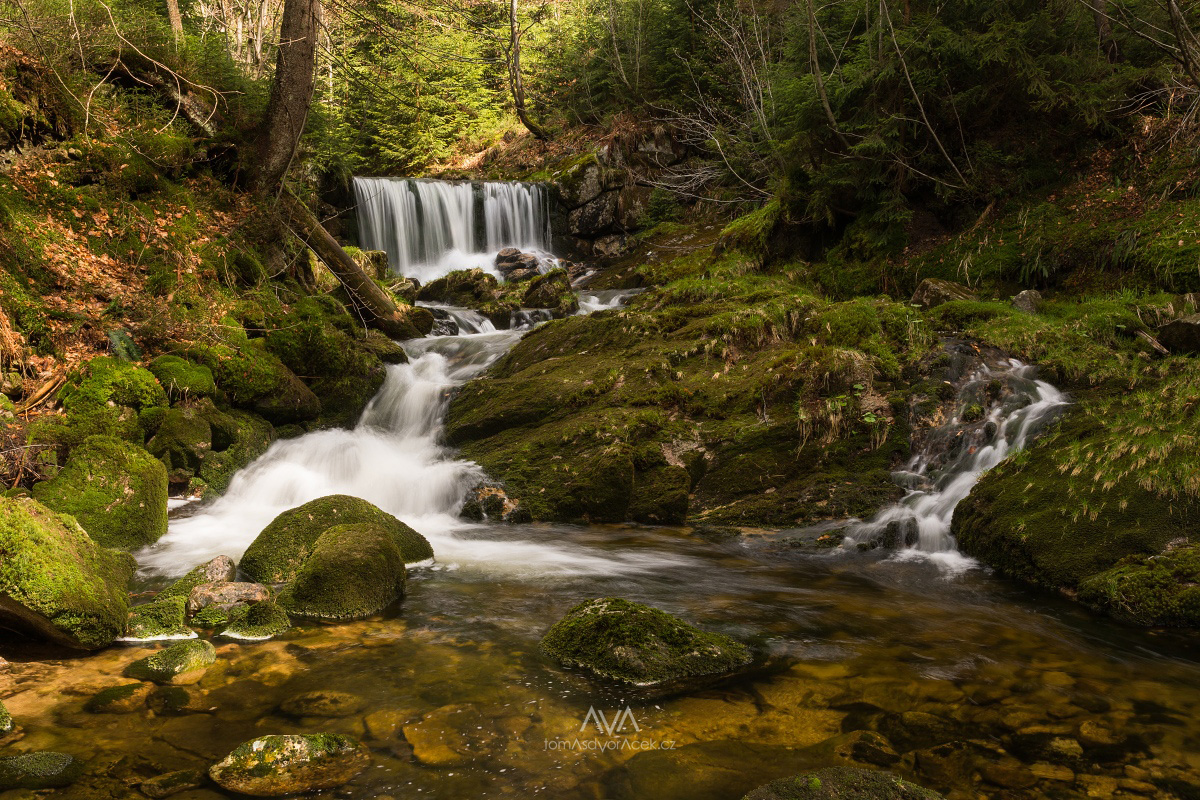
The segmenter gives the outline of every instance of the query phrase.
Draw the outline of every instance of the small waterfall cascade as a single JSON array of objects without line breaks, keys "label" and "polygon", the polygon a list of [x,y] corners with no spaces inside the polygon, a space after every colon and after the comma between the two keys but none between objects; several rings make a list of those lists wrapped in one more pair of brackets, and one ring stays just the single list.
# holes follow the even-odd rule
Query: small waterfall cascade
[{"label": "small waterfall cascade", "polygon": [[549,196],[546,187],[538,184],[515,182],[484,182],[358,177],[353,181],[358,213],[359,238],[363,248],[386,251],[393,271],[425,282],[454,270],[478,267],[495,274],[494,255],[503,248],[513,247],[548,257],[551,238]]},{"label": "small waterfall cascade", "polygon": [[[635,554],[615,559],[589,555],[578,550],[504,538],[457,517],[467,491],[485,478],[478,465],[458,458],[441,440],[451,393],[500,358],[538,319],[509,330],[497,330],[489,320],[472,310],[440,306],[441,321],[453,324],[447,333],[404,342],[410,363],[389,366],[386,380],[353,429],[322,430],[274,443],[264,455],[235,475],[226,493],[210,503],[196,504],[195,511],[172,519],[166,536],[137,555],[143,571],[174,577],[222,553],[237,559],[266,525],[283,511],[329,494],[348,494],[366,499],[412,526],[431,541],[439,562],[521,573],[564,574],[635,572],[645,568]],[[616,307],[625,293],[606,298],[609,307]]]},{"label": "small waterfall cascade", "polygon": [[880,511],[871,521],[854,523],[847,532],[843,547],[876,542],[897,549],[899,558],[927,558],[954,572],[974,565],[973,561],[959,553],[950,529],[954,508],[967,496],[983,474],[1026,445],[1057,418],[1068,402],[1065,395],[1047,382],[1035,378],[1035,369],[1012,358],[999,364],[983,364],[972,371],[961,384],[956,401],[956,412],[942,425],[930,430],[904,469],[893,474],[894,479],[909,491],[900,501]]}]

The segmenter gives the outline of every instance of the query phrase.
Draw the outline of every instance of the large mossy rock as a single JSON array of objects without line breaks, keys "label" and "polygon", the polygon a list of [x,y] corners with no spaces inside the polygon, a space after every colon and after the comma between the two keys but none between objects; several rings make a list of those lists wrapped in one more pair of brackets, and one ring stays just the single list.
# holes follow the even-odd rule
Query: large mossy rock
[{"label": "large mossy rock", "polygon": [[304,562],[314,550],[318,539],[329,529],[339,525],[368,524],[384,528],[394,541],[406,564],[427,560],[433,557],[432,547],[425,538],[399,520],[365,500],[347,495],[330,495],[283,512],[262,531],[243,555],[239,568],[250,578],[263,584],[277,584],[293,580]]},{"label": "large mossy rock", "polygon": [[234,405],[262,416],[275,425],[311,421],[320,416],[322,408],[320,400],[279,358],[269,351],[260,339],[253,340],[237,335],[236,331],[227,335],[227,342],[212,344],[193,343],[186,348],[185,355],[209,367],[219,387],[224,390]]},{"label": "large mossy rock", "polygon": [[578,299],[571,287],[569,277],[564,269],[555,269],[531,280],[522,298],[522,306],[530,308],[540,308],[549,309],[557,316],[566,316],[574,313],[579,310]]},{"label": "large mossy rock", "polygon": [[83,774],[84,764],[72,755],[47,751],[41,751],[8,757],[0,758],[0,790],[20,789],[37,790],[61,788],[71,785]]},{"label": "large mossy rock", "polygon": [[105,356],[92,359],[70,375],[58,393],[65,414],[34,426],[32,433],[35,440],[56,442],[69,449],[93,435],[106,435],[141,444],[154,425],[158,414],[168,406],[167,394],[151,372],[115,358]]},{"label": "large mossy rock", "polygon": [[[1111,446],[1104,429],[1086,414],[1076,410],[1065,419],[1059,429],[986,474],[953,514],[952,531],[962,549],[1007,576],[1073,594],[1086,583],[1090,588],[1078,594],[1081,600],[1146,624],[1177,624],[1181,618],[1164,592],[1151,590],[1164,584],[1172,570],[1151,566],[1144,570],[1135,566],[1166,552],[1175,542],[1187,542],[1200,522],[1200,505],[1184,497],[1170,503],[1142,486],[1135,474],[1108,481],[1093,480],[1098,467],[1073,468],[1076,454],[1101,453]],[[1108,572],[1127,558],[1125,570]]]},{"label": "large mossy rock", "polygon": [[370,764],[370,755],[366,748],[353,738],[336,734],[267,736],[242,744],[221,761],[211,767],[208,773],[213,781],[226,790],[253,796],[278,796],[338,787],[350,781]]},{"label": "large mossy rock", "polygon": [[233,639],[256,641],[269,639],[287,632],[291,627],[291,621],[286,611],[274,602],[266,601],[250,605],[236,606],[228,612],[228,622],[220,632],[220,636]]},{"label": "large mossy rock", "polygon": [[542,651],[563,666],[583,669],[594,677],[642,687],[674,688],[730,675],[748,666],[752,660],[750,650],[726,635],[703,631],[659,609],[618,598],[600,598],[579,604],[547,631],[541,642]]},{"label": "large mossy rock", "polygon": [[175,355],[167,354],[154,359],[147,368],[157,379],[172,400],[182,400],[190,398],[210,397],[216,393],[216,384],[211,370],[206,366],[194,363]]},{"label": "large mossy rock", "polygon": [[295,373],[304,376],[310,387],[321,400],[323,423],[351,426],[383,383],[386,373],[383,362],[378,355],[364,344],[365,332],[358,328],[348,332],[337,327],[331,320],[340,317],[350,318],[345,309],[330,297],[306,297],[293,304],[288,313],[265,337],[266,347]]},{"label": "large mossy rock", "polygon": [[140,447],[110,436],[92,436],[74,449],[65,465],[53,479],[33,486],[33,496],[53,510],[74,516],[95,542],[110,547],[133,549],[154,543],[167,531],[168,474],[163,464]]},{"label": "large mossy rock", "polygon": [[406,589],[405,558],[392,531],[379,523],[361,522],[328,528],[316,541],[311,552],[298,569],[295,576],[280,593],[278,600],[280,606],[290,614],[308,618],[332,620],[348,620],[362,618],[383,610],[402,597]]},{"label": "large mossy rock", "polygon": [[495,299],[499,292],[499,284],[495,277],[478,268],[469,270],[459,270],[451,272],[422,286],[417,295],[419,300],[445,303],[450,305],[471,308],[478,308]]},{"label": "large mossy rock", "polygon": [[201,478],[209,492],[218,493],[225,490],[234,473],[265,452],[276,437],[274,427],[266,420],[252,413],[239,410],[220,411],[209,399],[194,404],[172,408],[165,413],[155,434],[147,444],[148,451],[160,460],[166,468],[170,485],[186,489],[194,478]]},{"label": "large mossy rock", "polygon": [[180,595],[155,600],[131,609],[128,626],[124,638],[132,640],[147,640],[193,638],[196,633],[186,625],[186,599]]},{"label": "large mossy rock", "polygon": [[196,639],[178,643],[129,664],[123,673],[126,677],[163,684],[184,684],[195,683],[202,677],[205,670],[216,661],[216,652],[214,647],[209,641]]},{"label": "large mossy rock", "polygon": [[105,647],[125,631],[128,614],[128,588],[137,564],[128,554],[102,547],[92,540],[71,516],[57,514],[35,500],[20,498],[0,498],[0,625],[72,647],[90,649]]},{"label": "large mossy rock", "polygon": [[942,795],[909,782],[887,772],[850,767],[832,767],[777,780],[760,787],[747,794],[742,800],[942,800]]},{"label": "large mossy rock", "polygon": [[1171,626],[1200,628],[1200,545],[1189,544],[1170,547],[1160,555],[1126,557],[1113,568],[1083,580],[1079,588],[1079,600],[1120,619],[1146,626]]}]

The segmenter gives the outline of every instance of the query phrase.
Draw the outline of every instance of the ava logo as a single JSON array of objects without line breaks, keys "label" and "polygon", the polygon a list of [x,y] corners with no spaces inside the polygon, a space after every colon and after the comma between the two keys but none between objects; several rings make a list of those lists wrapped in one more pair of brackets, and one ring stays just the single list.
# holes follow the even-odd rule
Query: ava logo
[{"label": "ava logo", "polygon": [[627,735],[641,731],[635,718],[631,708],[627,706],[624,710],[614,712],[611,720],[607,719],[603,711],[600,711],[591,706],[580,727],[580,733],[586,732],[590,723],[594,725],[598,731],[610,737],[618,734]]}]

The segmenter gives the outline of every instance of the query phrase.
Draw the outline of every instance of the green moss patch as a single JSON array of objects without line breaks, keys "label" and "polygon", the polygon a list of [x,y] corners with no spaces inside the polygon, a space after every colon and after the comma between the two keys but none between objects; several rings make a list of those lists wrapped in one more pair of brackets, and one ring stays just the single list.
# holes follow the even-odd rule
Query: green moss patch
[{"label": "green moss patch", "polygon": [[190,640],[175,644],[151,655],[133,662],[126,667],[123,674],[127,677],[159,683],[167,683],[189,681],[215,662],[216,658],[215,649],[211,643],[205,640]]},{"label": "green moss patch", "polygon": [[327,529],[316,541],[312,551],[279,596],[279,605],[289,613],[303,617],[336,620],[362,618],[382,611],[404,595],[407,581],[404,557],[390,530],[383,526],[371,522],[340,525]]},{"label": "green moss patch", "polygon": [[0,498],[0,576],[0,614],[9,626],[70,646],[91,649],[105,647],[124,632],[128,614],[128,587],[136,566],[131,556],[98,546],[70,516],[58,515],[39,502],[24,498]]},{"label": "green moss patch", "polygon": [[362,499],[345,495],[333,495],[315,500],[281,514],[264,529],[246,551],[239,566],[243,573],[255,581],[266,584],[276,584],[291,581],[314,549],[318,539],[329,529],[338,525],[369,524],[387,531],[405,563],[419,562],[433,557],[432,548],[424,537],[391,515]]},{"label": "green moss patch", "polygon": [[1194,544],[1169,548],[1158,556],[1128,556],[1111,569],[1088,578],[1079,585],[1079,600],[1115,617],[1146,626],[1200,627],[1200,548]]},{"label": "green moss patch", "polygon": [[35,790],[60,788],[71,785],[83,774],[84,764],[72,755],[47,751],[41,751],[10,757],[0,758],[0,789],[28,789]]},{"label": "green moss patch", "polygon": [[724,635],[702,631],[656,608],[616,598],[603,598],[584,602],[575,607],[546,633],[541,642],[542,651],[564,666],[581,668],[597,677],[640,686],[662,684],[690,678],[728,674],[750,665],[751,655],[745,646]]},{"label": "green moss patch", "polygon": [[92,436],[74,449],[64,466],[53,479],[35,485],[32,493],[35,498],[56,511],[73,515],[95,541],[106,546],[130,549],[141,547],[157,541],[167,530],[167,471],[163,465],[144,450],[114,437]]},{"label": "green moss patch", "polygon": [[182,596],[172,596],[134,607],[131,611],[125,638],[133,640],[191,638],[196,635],[186,624],[186,598]]},{"label": "green moss patch", "polygon": [[148,369],[156,377],[171,399],[178,400],[189,398],[211,397],[216,391],[216,385],[212,372],[208,367],[190,362],[178,356],[167,354],[158,357],[149,364]]},{"label": "green moss patch", "polygon": [[291,622],[286,611],[274,602],[266,601],[248,605],[238,605],[229,611],[227,625],[221,630],[220,635],[229,638],[247,640],[264,640],[286,633],[291,627]]}]

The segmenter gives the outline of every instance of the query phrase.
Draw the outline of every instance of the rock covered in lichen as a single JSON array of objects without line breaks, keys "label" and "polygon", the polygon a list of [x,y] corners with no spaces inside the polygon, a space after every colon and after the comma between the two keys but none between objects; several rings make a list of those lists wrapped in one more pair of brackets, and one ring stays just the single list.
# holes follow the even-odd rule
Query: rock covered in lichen
[{"label": "rock covered in lichen", "polygon": [[266,601],[246,606],[237,606],[229,611],[227,625],[220,631],[220,636],[228,638],[253,641],[269,639],[287,632],[291,627],[291,622],[286,611],[274,602]]},{"label": "rock covered in lichen", "polygon": [[208,771],[211,779],[224,789],[254,796],[276,796],[337,787],[351,780],[370,764],[370,756],[365,747],[351,737],[333,734],[267,736],[244,743]]},{"label": "rock covered in lichen", "polygon": [[192,589],[201,584],[224,581],[233,581],[236,576],[236,564],[229,556],[222,555],[194,568],[158,594],[157,599],[164,599],[170,597],[182,597],[185,601],[190,596]]},{"label": "rock covered in lichen", "polygon": [[83,763],[72,755],[48,751],[40,751],[0,759],[0,790],[17,789],[39,790],[65,787],[77,780],[83,772]]},{"label": "rock covered in lichen", "polygon": [[216,661],[216,651],[211,643],[205,640],[190,640],[175,644],[151,655],[133,662],[123,671],[126,677],[163,683],[183,684],[196,682],[203,676],[203,672]]},{"label": "rock covered in lichen", "polygon": [[269,600],[271,596],[270,590],[261,584],[248,582],[218,581],[198,585],[189,593],[187,601],[187,612],[192,615],[208,607],[217,607],[227,612],[239,605],[246,605]]},{"label": "rock covered in lichen", "polygon": [[94,649],[106,646],[125,631],[128,615],[128,587],[136,566],[130,555],[98,546],[70,516],[56,514],[41,503],[27,498],[0,498],[0,617],[5,626],[72,647]]},{"label": "rock covered in lichen", "polygon": [[91,713],[132,713],[145,707],[147,698],[152,690],[151,685],[140,682],[111,687],[102,690],[90,698],[84,705],[84,709]]},{"label": "rock covered in lichen", "polygon": [[2,702],[0,702],[0,735],[11,733],[16,728],[16,724],[14,718]]},{"label": "rock covered in lichen", "polygon": [[382,611],[405,594],[407,579],[404,556],[391,531],[375,523],[357,523],[332,527],[322,534],[290,583],[280,591],[278,602],[288,613],[303,617],[333,620],[357,619]]},{"label": "rock covered in lichen", "polygon": [[185,599],[179,595],[156,600],[133,608],[130,612],[129,621],[124,638],[131,640],[144,640],[194,638],[196,633],[186,625]]},{"label": "rock covered in lichen", "polygon": [[742,800],[850,800],[855,797],[864,800],[941,800],[941,795],[886,772],[852,767],[832,767],[777,780],[760,787],[746,795]]},{"label": "rock covered in lichen", "polygon": [[332,495],[314,500],[280,514],[259,535],[245,552],[240,565],[243,573],[252,579],[267,584],[285,583],[295,578],[301,566],[313,551],[319,538],[333,526],[361,523],[373,524],[386,530],[397,546],[405,563],[419,562],[433,557],[432,547],[424,537],[396,518],[364,500],[346,495]]},{"label": "rock covered in lichen", "polygon": [[35,498],[57,512],[74,516],[94,541],[105,546],[131,549],[154,543],[165,533],[167,528],[167,472],[163,465],[140,447],[110,436],[91,436],[73,450],[66,464],[53,479],[34,485],[32,493]]},{"label": "rock covered in lichen", "polygon": [[642,687],[670,687],[731,674],[748,666],[753,658],[746,647],[725,635],[703,631],[657,608],[617,598],[600,598],[579,604],[547,631],[541,642],[542,650],[561,665],[583,669],[594,677]]}]

